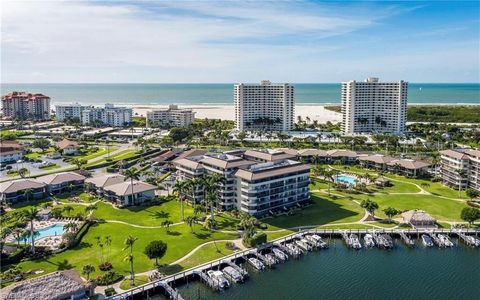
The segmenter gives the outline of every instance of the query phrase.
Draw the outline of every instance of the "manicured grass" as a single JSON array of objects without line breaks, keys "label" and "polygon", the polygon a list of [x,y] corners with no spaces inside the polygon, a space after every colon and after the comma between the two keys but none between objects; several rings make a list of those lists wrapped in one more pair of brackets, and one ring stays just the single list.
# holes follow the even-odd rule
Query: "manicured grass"
[{"label": "manicured grass", "polygon": [[84,155],[76,156],[74,157],[82,159],[87,160],[87,161],[103,155],[108,154],[108,152],[110,152],[110,153],[117,150],[119,148],[115,147],[109,147],[109,151],[108,150],[107,152],[107,148],[102,148],[95,152],[86,154]]},{"label": "manicured grass", "polygon": [[294,232],[290,230],[281,230],[283,231],[271,232],[265,232],[267,236],[267,241],[271,241],[285,236],[290,234]]},{"label": "manicured grass", "polygon": [[171,274],[197,266],[225,256],[234,253],[234,251],[226,248],[226,242],[217,242],[204,245],[195,252],[189,257],[178,264],[169,265],[160,267],[160,272],[167,275]]},{"label": "manicured grass", "polygon": [[281,228],[288,228],[297,226],[312,225],[321,225],[329,223],[333,223],[354,222],[360,220],[363,215],[363,209],[359,207],[359,205],[349,200],[343,198],[333,199],[321,194],[313,193],[311,197],[314,203],[310,206],[296,212],[291,216],[281,216],[263,220],[264,223]]},{"label": "manicured grass", "polygon": [[125,239],[130,235],[138,238],[134,246],[134,270],[136,273],[151,270],[154,266],[154,260],[150,260],[143,252],[147,244],[153,240],[162,240],[167,243],[168,249],[164,257],[158,262],[161,264],[172,262],[184,256],[194,248],[203,243],[216,239],[235,239],[236,235],[208,231],[200,228],[196,228],[195,233],[191,233],[189,227],[183,224],[171,227],[169,235],[163,228],[153,229],[138,228],[121,224],[107,223],[93,225],[77,247],[58,254],[53,255],[47,258],[33,261],[25,261],[18,265],[25,271],[37,269],[43,269],[47,273],[64,269],[74,268],[81,272],[82,266],[89,263],[95,265],[97,270],[92,276],[93,277],[102,273],[98,268],[100,252],[94,237],[110,235],[112,240],[110,260],[114,267],[115,271],[125,275],[129,274],[129,263],[123,259],[127,255],[127,251],[123,251]]},{"label": "manicured grass", "polygon": [[135,276],[135,285],[132,285],[132,283],[131,279],[127,279],[123,280],[120,284],[120,288],[124,290],[127,290],[132,288],[138,286],[145,284],[149,282],[149,280],[148,276],[144,275],[137,275],[139,276]]},{"label": "manicured grass", "polygon": [[26,154],[25,157],[30,158],[38,158],[42,156],[42,154],[38,152],[33,152]]},{"label": "manicured grass", "polygon": [[[117,153],[114,155],[110,155],[109,159],[113,162],[115,162],[133,157],[133,156],[137,155],[137,152],[133,149],[127,149]],[[86,165],[87,166],[93,166],[101,164],[106,162],[107,161],[107,157],[102,157],[104,158],[95,161]]]},{"label": "manicured grass", "polygon": [[61,167],[57,164],[52,164],[54,165],[50,165],[45,167],[40,167],[41,170],[54,170],[59,168]]},{"label": "manicured grass", "polygon": [[317,228],[320,229],[374,229],[374,227],[366,224],[356,224],[340,225],[330,224],[328,225],[324,225]]}]

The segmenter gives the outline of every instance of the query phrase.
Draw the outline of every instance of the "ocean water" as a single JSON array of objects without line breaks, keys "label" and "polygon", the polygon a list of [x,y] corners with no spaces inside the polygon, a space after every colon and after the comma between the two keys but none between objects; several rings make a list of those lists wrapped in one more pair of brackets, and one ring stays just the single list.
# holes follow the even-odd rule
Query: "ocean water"
[{"label": "ocean water", "polygon": [[[26,91],[43,93],[51,97],[53,104],[60,103],[69,103],[76,101],[85,104],[101,105],[107,102],[128,105],[162,105],[171,104],[206,105],[210,104],[223,105],[233,105],[233,84],[1,84],[1,95],[14,91]],[[409,83],[409,104],[480,104],[480,83],[451,84]],[[295,97],[297,105],[326,104],[340,104],[340,84],[304,84],[300,83],[296,85]]]},{"label": "ocean water", "polygon": [[[274,269],[259,273],[246,266],[251,278],[242,284],[233,284],[229,289],[219,292],[215,292],[198,281],[191,282],[178,288],[182,296],[187,300],[198,299],[226,299],[233,300],[254,299],[271,300],[350,299],[478,299],[480,294],[480,250],[461,245],[452,249],[424,248],[417,239],[417,248],[410,249],[404,246],[400,240],[395,240],[396,245],[395,249],[388,251],[377,249],[363,249],[358,251],[346,248],[342,240],[335,240],[331,249],[311,252],[297,260],[292,259],[282,264],[276,265]],[[162,296],[157,296],[149,299],[166,299]]]}]

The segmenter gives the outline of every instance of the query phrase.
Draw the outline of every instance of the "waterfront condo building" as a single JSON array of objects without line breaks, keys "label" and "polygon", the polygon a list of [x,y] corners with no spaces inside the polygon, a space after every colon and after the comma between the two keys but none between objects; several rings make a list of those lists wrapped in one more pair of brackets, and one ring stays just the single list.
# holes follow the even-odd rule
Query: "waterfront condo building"
[{"label": "waterfront condo building", "polygon": [[97,107],[93,107],[86,109],[82,111],[82,124],[87,125],[98,123],[104,125],[116,127],[123,127],[131,123],[132,119],[132,109],[124,107],[116,107],[112,104],[105,104],[104,108]]},{"label": "waterfront condo building", "polygon": [[56,105],[55,114],[56,112],[56,120],[60,122],[63,122],[67,120],[73,120],[77,119],[81,122],[82,118],[82,114],[84,110],[90,109],[94,106],[90,106],[82,105],[78,103],[74,103],[72,104],[66,104]]},{"label": "waterfront condo building", "polygon": [[234,87],[234,95],[235,115],[236,129],[240,131],[256,131],[260,130],[281,131],[289,131],[293,129],[294,121],[294,110],[295,106],[294,99],[294,86],[286,83],[282,84],[274,84],[266,80],[258,84],[236,84]]},{"label": "waterfront condo building", "polygon": [[471,188],[480,191],[480,150],[466,149],[458,149],[454,150],[445,150],[440,152],[441,156],[441,164],[440,173],[444,184],[457,189],[463,190],[467,188]]},{"label": "waterfront condo building", "polygon": [[50,119],[50,97],[44,95],[39,93],[34,94],[25,92],[17,92],[15,91],[1,97],[1,107],[3,116],[11,119],[34,120],[46,120]]},{"label": "waterfront condo building", "polygon": [[341,109],[342,113],[342,130],[344,134],[351,135],[361,133],[382,133],[403,134],[405,130],[407,103],[407,97],[408,83],[404,81],[392,82],[380,82],[378,78],[371,77],[363,82],[351,81],[342,83],[341,97],[342,103]]},{"label": "waterfront condo building", "polygon": [[169,105],[168,109],[158,109],[147,112],[147,127],[185,127],[189,125],[194,122],[195,113],[190,109],[181,109],[176,105]]},{"label": "waterfront condo building", "polygon": [[[258,217],[268,215],[275,211],[282,211],[304,203],[310,199],[309,192],[309,180],[310,166],[294,160],[282,159],[266,162],[260,162],[248,159],[245,151],[230,151],[222,153],[207,153],[173,160],[177,171],[177,180],[182,180],[204,176],[209,176],[216,173],[221,175],[224,180],[219,185],[215,206],[221,210],[228,210],[235,209]],[[199,183],[195,191],[190,191],[185,195],[190,201],[203,202],[204,193]]]}]

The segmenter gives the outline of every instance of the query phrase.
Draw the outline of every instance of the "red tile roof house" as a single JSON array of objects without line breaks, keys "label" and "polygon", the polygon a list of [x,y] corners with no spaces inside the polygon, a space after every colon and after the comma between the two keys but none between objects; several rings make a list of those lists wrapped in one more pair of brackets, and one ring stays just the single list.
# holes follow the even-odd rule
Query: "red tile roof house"
[{"label": "red tile roof house", "polygon": [[83,188],[86,177],[75,172],[62,172],[60,173],[51,174],[43,176],[37,178],[37,180],[46,184],[47,186],[47,191],[52,194],[62,193],[64,192],[76,190]]},{"label": "red tile roof house", "polygon": [[61,141],[56,143],[57,146],[64,156],[65,155],[73,155],[78,153],[79,151],[79,145],[77,142],[68,140],[69,139],[64,139]]},{"label": "red tile roof house", "polygon": [[[33,179],[19,179],[6,182],[0,183],[0,200],[6,202],[13,204],[23,201],[36,199],[40,199],[46,196],[46,184],[37,180]],[[27,192],[30,191],[30,193]]]}]

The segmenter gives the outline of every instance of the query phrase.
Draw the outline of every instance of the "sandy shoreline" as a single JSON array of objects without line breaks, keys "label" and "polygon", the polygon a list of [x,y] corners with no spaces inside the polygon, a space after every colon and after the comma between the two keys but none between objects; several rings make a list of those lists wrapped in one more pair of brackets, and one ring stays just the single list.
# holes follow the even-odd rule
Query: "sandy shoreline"
[{"label": "sandy shoreline", "polygon": [[[196,118],[222,119],[225,120],[234,120],[234,105],[179,105],[180,108],[186,108],[191,109],[196,112]],[[300,116],[304,119],[308,116],[312,121],[316,120],[320,123],[326,123],[327,121],[334,122],[341,122],[341,114],[328,110],[327,111],[323,105],[297,105],[295,108],[295,121],[298,116]],[[132,108],[135,116],[146,116],[146,112],[150,110],[169,107],[166,105],[133,105]]]}]

